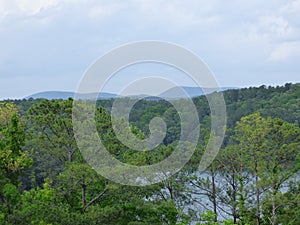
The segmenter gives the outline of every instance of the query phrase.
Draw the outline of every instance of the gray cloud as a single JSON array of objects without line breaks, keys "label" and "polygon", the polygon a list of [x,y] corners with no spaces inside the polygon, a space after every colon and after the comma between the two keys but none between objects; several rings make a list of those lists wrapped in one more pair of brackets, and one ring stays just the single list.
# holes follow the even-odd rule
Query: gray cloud
[{"label": "gray cloud", "polygon": [[214,0],[210,1],[198,0],[183,1],[173,0],[140,0],[123,1],[49,0],[42,1],[24,0],[14,0],[10,1],[0,0],[0,98],[15,97],[22,97],[37,91],[50,90],[74,90],[86,68],[97,58],[112,48],[127,42],[148,39],[154,39],[174,42],[190,49],[200,56],[208,64],[215,74],[221,85],[232,86],[244,86],[264,84],[279,84],[290,81],[294,82],[299,81],[300,66],[298,62],[300,49],[300,1],[266,0],[243,1],[233,0],[228,1]]}]

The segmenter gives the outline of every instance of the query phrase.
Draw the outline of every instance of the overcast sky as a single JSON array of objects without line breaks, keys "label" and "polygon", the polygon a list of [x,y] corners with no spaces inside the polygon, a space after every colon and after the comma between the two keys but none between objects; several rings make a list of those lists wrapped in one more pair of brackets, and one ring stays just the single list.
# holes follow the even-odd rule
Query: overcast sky
[{"label": "overcast sky", "polygon": [[[146,40],[161,40],[178,44],[192,51],[204,60],[213,72],[220,85],[238,87],[266,85],[274,85],[300,81],[300,0],[209,0],[189,0],[185,1],[169,0],[130,0],[126,1],[102,0],[0,0],[0,99],[24,97],[36,92],[52,90],[64,90],[75,91],[85,71],[95,60],[110,50],[128,42]],[[121,82],[116,81],[110,85],[112,92]],[[188,81],[182,80],[182,85],[191,85]]]}]

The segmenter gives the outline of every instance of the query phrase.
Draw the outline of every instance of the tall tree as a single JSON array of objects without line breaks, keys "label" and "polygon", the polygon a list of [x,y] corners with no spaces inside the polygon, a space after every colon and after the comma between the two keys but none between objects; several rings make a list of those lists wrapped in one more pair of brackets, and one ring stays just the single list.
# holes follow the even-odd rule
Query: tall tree
[{"label": "tall tree", "polygon": [[19,179],[18,179],[22,172],[28,167],[32,165],[32,160],[27,153],[23,151],[23,147],[25,143],[24,123],[22,124],[18,115],[16,107],[11,103],[1,103],[0,106],[0,202],[3,202],[4,208],[0,207],[0,214],[3,213],[6,221],[9,221],[13,209],[16,205],[19,195],[18,189],[20,185]]},{"label": "tall tree", "polygon": [[[289,180],[299,169],[294,162],[298,153],[300,137],[300,128],[295,124],[291,124],[276,118],[274,119],[270,117],[266,118],[261,117],[257,112],[248,116],[244,117],[237,123],[235,137],[238,143],[238,147],[242,149],[245,153],[246,170],[252,171],[254,178],[254,185],[256,212],[255,215],[257,225],[262,223],[262,219],[273,225],[277,225],[278,209],[284,205],[280,202],[282,199],[282,194],[281,190]],[[266,207],[269,203],[270,209],[267,214]],[[262,209],[264,206],[264,212],[262,217]]]},{"label": "tall tree", "polygon": [[5,103],[0,105],[0,164],[1,174],[13,184],[16,185],[18,184],[18,177],[23,170],[28,167],[32,164],[32,160],[26,152],[22,149],[25,144],[25,140],[24,123],[22,123],[19,116],[18,116],[16,107],[11,103]]},{"label": "tall tree", "polygon": [[261,224],[261,200],[262,188],[260,184],[261,182],[260,176],[263,172],[265,167],[265,162],[264,158],[267,153],[267,148],[268,144],[267,139],[268,129],[267,124],[267,120],[257,113],[247,116],[243,117],[237,124],[235,132],[236,132],[235,137],[238,142],[239,148],[246,153],[245,154],[247,164],[246,165],[253,174],[254,178],[254,187],[255,197],[256,211],[255,216],[257,225]]}]

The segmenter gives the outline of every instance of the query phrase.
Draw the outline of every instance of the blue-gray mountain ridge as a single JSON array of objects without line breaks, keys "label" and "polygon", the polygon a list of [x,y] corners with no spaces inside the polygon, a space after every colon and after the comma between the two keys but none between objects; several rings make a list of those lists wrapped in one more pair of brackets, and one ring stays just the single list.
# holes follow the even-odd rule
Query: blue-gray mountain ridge
[{"label": "blue-gray mountain ridge", "polygon": [[[158,98],[170,99],[187,98],[187,97],[191,98],[199,96],[204,95],[204,91],[199,87],[174,87],[153,98],[155,98],[160,97]],[[41,92],[33,94],[29,96],[25,97],[25,99],[31,99],[29,98],[38,99],[46,99],[50,100],[55,99],[62,99],[64,100],[70,98],[74,98],[74,97],[76,93],[75,92],[63,91],[44,91],[46,92]],[[103,92],[99,94],[97,93],[90,93],[78,94],[77,97],[82,100],[93,99],[97,98],[98,99],[110,99],[118,97],[120,97],[141,98],[142,97],[151,99],[151,96],[143,95],[120,96],[114,93],[107,93]],[[206,88],[205,90],[206,94],[212,93],[212,92],[216,91],[216,88]],[[238,89],[235,87],[221,87],[220,90],[223,91],[231,89]],[[181,91],[184,90],[185,94]]]}]

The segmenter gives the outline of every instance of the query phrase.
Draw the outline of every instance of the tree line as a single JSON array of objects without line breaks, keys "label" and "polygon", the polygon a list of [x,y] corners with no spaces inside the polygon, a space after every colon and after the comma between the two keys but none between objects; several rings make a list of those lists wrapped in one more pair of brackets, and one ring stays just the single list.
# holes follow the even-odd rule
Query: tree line
[{"label": "tree line", "polygon": [[[0,102],[0,224],[35,224],[39,225],[78,224],[128,224],[132,225],[145,224],[225,224],[273,224],[300,224],[300,157],[299,153],[300,145],[300,84],[287,84],[283,86],[249,88],[230,90],[223,92],[227,108],[227,126],[225,139],[217,157],[204,172],[198,172],[198,166],[210,135],[210,108],[204,95],[193,99],[198,111],[201,126],[199,142],[191,159],[182,170],[164,181],[153,185],[142,187],[121,185],[108,180],[97,173],[86,163],[77,146],[74,136],[72,124],[73,99],[63,100],[31,99]],[[113,100],[99,100],[97,104],[95,118],[98,134],[107,149],[114,157],[122,162],[138,166],[154,164],[168,157],[176,147],[181,134],[180,117],[172,105],[164,100],[141,100],[135,104],[130,114],[130,129],[139,139],[143,139],[149,135],[149,123],[151,119],[158,116],[163,118],[167,125],[167,133],[162,143],[154,151],[136,151],[127,147],[118,140],[112,127],[110,112]],[[122,99],[125,103],[131,99]],[[184,98],[177,101],[184,103]]]}]

